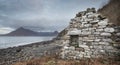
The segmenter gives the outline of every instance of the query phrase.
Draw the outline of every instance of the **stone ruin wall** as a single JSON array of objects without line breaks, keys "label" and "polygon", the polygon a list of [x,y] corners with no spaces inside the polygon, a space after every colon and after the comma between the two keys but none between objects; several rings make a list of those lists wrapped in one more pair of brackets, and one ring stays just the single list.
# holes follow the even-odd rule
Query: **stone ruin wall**
[{"label": "stone ruin wall", "polygon": [[[107,56],[112,56],[117,55],[118,51],[119,53],[119,48],[118,50],[120,43],[120,26],[116,26],[112,23],[109,23],[107,18],[96,12],[94,8],[89,8],[85,11],[79,12],[80,13],[76,14],[76,17],[72,19],[71,20],[71,21],[69,25],[66,29],[67,30],[68,30],[67,34],[65,35],[61,38],[63,45],[62,51],[61,53],[61,57],[65,59],[74,59],[89,58],[93,58]],[[76,37],[77,39],[74,38]],[[73,38],[73,42],[72,40]]]}]

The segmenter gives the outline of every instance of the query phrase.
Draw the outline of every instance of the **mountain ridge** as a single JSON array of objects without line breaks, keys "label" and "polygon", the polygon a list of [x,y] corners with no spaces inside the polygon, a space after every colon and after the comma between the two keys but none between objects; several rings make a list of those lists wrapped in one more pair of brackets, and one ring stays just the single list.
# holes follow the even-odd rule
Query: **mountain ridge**
[{"label": "mountain ridge", "polygon": [[7,34],[1,35],[2,36],[55,36],[59,33],[57,31],[51,32],[40,32],[32,31],[32,30],[21,27]]}]

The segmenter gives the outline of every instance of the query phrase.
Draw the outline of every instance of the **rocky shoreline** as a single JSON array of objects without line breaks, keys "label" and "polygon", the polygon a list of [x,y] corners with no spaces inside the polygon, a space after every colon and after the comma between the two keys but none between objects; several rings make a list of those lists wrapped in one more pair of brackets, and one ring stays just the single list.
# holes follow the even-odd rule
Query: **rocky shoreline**
[{"label": "rocky shoreline", "polygon": [[48,40],[50,41],[46,41],[35,43],[30,44],[16,47],[12,47],[4,49],[0,49],[0,65],[10,65],[15,62],[22,61],[30,60],[31,59],[40,57],[46,55],[54,54],[58,52],[58,50],[62,47],[60,46],[56,44],[55,44],[53,40]]}]

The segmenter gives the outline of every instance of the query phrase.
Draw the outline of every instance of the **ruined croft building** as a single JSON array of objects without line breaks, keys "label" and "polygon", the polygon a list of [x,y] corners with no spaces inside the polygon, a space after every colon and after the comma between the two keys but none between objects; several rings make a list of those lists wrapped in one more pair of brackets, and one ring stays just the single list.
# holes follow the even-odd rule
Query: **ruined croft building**
[{"label": "ruined croft building", "polygon": [[61,55],[62,58],[67,59],[75,59],[88,58],[92,58],[108,56],[114,56],[119,54],[120,37],[120,26],[116,26],[112,23],[109,23],[109,20],[107,18],[96,12],[95,8],[89,8],[85,11],[79,12],[80,13],[76,14],[76,17],[72,19],[71,20],[68,27],[64,30],[61,37],[59,37],[60,39],[61,44],[62,42],[63,47],[60,55]]}]

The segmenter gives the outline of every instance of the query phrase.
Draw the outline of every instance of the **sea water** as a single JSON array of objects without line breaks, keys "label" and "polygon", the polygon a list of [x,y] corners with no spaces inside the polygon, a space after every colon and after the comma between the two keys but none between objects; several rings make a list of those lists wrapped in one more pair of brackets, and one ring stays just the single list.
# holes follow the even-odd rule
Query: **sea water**
[{"label": "sea water", "polygon": [[32,36],[26,37],[16,37],[18,36],[14,37],[10,36],[11,37],[7,36],[0,36],[0,49],[5,48],[17,46],[24,45],[32,43],[44,41],[51,40],[53,37],[54,39],[54,36],[50,36],[49,38],[49,36],[41,37],[30,37]]}]

